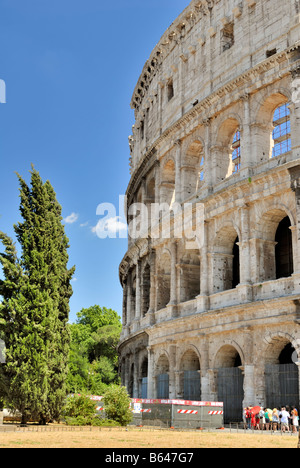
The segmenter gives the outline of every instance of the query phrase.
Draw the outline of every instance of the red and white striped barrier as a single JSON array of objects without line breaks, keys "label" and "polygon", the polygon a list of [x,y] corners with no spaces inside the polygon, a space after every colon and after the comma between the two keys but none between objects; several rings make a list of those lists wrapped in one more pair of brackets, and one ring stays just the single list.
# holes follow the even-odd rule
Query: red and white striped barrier
[{"label": "red and white striped barrier", "polygon": [[104,407],[96,407],[97,412],[98,411],[100,411],[104,410]]},{"label": "red and white striped barrier", "polygon": [[223,415],[223,411],[209,411],[208,414],[211,415]]},{"label": "red and white striped barrier", "polygon": [[132,399],[133,404],[134,403],[149,404],[164,404],[179,405],[183,405],[201,407],[205,406],[216,407],[223,407],[223,402],[203,402],[186,400],[160,399]]},{"label": "red and white striped barrier", "polygon": [[177,413],[180,414],[191,414],[193,415],[198,414],[198,411],[192,410],[177,410]]},{"label": "red and white striped barrier", "polygon": [[141,413],[151,413],[151,409],[141,409]]}]

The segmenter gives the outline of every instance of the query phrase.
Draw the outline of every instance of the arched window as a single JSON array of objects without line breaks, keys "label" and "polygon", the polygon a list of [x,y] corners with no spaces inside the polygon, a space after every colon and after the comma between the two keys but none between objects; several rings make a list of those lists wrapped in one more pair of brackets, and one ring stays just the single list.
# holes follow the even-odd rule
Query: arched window
[{"label": "arched window", "polygon": [[170,101],[174,96],[174,91],[173,80],[169,80],[168,84],[167,85],[167,100]]},{"label": "arched window", "polygon": [[275,110],[273,121],[274,128],[273,133],[273,147],[272,158],[286,153],[291,151],[291,134],[290,111],[288,105],[288,103],[280,106]]},{"label": "arched window", "polygon": [[289,217],[285,217],[279,224],[276,234],[275,238],[276,244],[275,250],[276,270],[276,278],[278,279],[291,276],[294,272],[293,261],[292,236],[291,228],[290,230],[291,225]]},{"label": "arched window", "polygon": [[238,173],[241,167],[241,137],[240,130],[237,130],[234,135],[233,139],[232,148],[233,149],[232,154],[232,174],[234,174]]}]

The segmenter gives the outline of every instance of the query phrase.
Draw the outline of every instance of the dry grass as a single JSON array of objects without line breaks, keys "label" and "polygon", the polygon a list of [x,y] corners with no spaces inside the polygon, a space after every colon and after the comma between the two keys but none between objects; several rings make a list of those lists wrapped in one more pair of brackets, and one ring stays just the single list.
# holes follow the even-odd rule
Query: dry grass
[{"label": "dry grass", "polygon": [[259,434],[232,434],[224,432],[213,433],[201,432],[178,432],[142,429],[131,429],[127,430],[118,428],[110,429],[103,429],[95,428],[91,430],[87,428],[82,428],[81,430],[65,431],[49,431],[29,432],[31,431],[20,432],[0,433],[0,448],[111,448],[118,449],[143,448],[148,449],[167,448],[182,449],[185,451],[189,448],[193,449],[200,448],[297,448],[297,437],[293,436],[289,436]]}]

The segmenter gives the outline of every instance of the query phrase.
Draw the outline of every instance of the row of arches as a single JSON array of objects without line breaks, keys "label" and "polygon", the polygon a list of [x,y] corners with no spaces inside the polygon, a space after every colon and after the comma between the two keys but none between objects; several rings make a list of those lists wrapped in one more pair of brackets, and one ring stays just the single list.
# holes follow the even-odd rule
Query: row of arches
[{"label": "row of arches", "polygon": [[[200,354],[196,348],[192,346],[184,352],[174,372],[170,362],[170,358],[167,352],[161,352],[154,366],[154,395],[148,396],[148,357],[144,358],[137,372],[139,384],[135,397],[142,398],[148,398],[167,399],[171,398],[171,387],[175,385],[175,398],[193,401],[207,400],[207,386],[205,382],[209,373],[212,377],[210,379],[211,400],[224,402],[225,416],[225,422],[242,421],[242,411],[247,391],[246,384],[249,379],[249,366],[245,366],[245,358],[241,349],[237,345],[227,344],[221,347],[216,354],[212,370],[202,370]],[[253,385],[258,385],[264,389],[261,397],[262,401],[253,401],[246,404],[258,404],[269,407],[292,406],[299,407],[299,375],[297,363],[298,359],[297,351],[288,337],[276,336],[266,349],[263,362],[258,365],[252,373]],[[134,397],[134,382],[135,364],[131,364],[128,388],[131,396]],[[206,394],[203,399],[204,386]]]},{"label": "row of arches", "polygon": [[[193,141],[186,150],[181,163],[181,184],[182,198],[186,199],[197,193],[205,181],[207,181],[208,172],[215,173],[215,182],[218,182],[238,173],[242,169],[245,158],[245,150],[250,151],[243,144],[244,133],[240,123],[236,118],[232,117],[226,120],[221,126],[217,134],[216,144],[212,146],[212,158],[214,167],[209,167],[206,160],[204,149],[204,143],[199,140]],[[256,138],[260,138],[260,159],[257,163],[262,162],[265,158],[266,153],[271,158],[280,156],[291,151],[291,129],[290,112],[288,102],[280,105],[273,111],[272,124],[270,129],[264,124],[264,132],[260,126],[255,128]],[[162,166],[162,184],[161,197],[160,201],[171,205],[175,199],[175,183],[176,169],[174,159],[170,159]]]},{"label": "row of arches", "polygon": [[[251,131],[251,138],[246,131],[246,126],[238,114],[232,114],[226,118],[214,132],[210,145],[210,157],[205,153],[207,141],[202,137],[195,137],[182,152],[180,163],[172,156],[166,156],[163,160],[159,178],[159,185],[157,185],[157,175],[153,174],[148,177],[143,199],[141,189],[134,201],[148,205],[152,203],[165,203],[172,206],[176,198],[176,191],[180,193],[179,199],[182,201],[188,199],[197,193],[205,183],[213,185],[239,172],[246,165],[258,165],[266,160],[284,155],[291,151],[291,114],[288,99],[283,93],[277,92],[268,97],[260,108],[254,124],[247,124]],[[176,172],[180,174],[180,188],[176,179]],[[179,172],[177,165],[180,164]]]},{"label": "row of arches", "polygon": [[[257,224],[255,237],[249,243],[248,255],[246,258],[242,240],[244,235],[232,222],[227,222],[222,228],[217,231],[209,246],[208,260],[204,269],[204,258],[199,250],[185,250],[183,242],[179,251],[177,260],[172,259],[171,249],[166,248],[155,253],[156,261],[152,262],[150,257],[145,257],[140,263],[138,271],[134,265],[129,271],[125,283],[124,294],[124,325],[130,325],[135,318],[144,318],[150,310],[154,312],[165,309],[172,301],[172,284],[175,285],[175,302],[179,304],[194,300],[201,294],[210,295],[233,290],[246,281],[244,263],[249,263],[250,274],[249,281],[253,284],[260,284],[269,281],[292,277],[294,270],[294,255],[296,255],[292,230],[294,223],[282,208],[274,208],[263,215],[261,221]],[[208,284],[208,290],[204,290],[204,277]],[[176,262],[176,269],[172,268],[172,263]]]}]

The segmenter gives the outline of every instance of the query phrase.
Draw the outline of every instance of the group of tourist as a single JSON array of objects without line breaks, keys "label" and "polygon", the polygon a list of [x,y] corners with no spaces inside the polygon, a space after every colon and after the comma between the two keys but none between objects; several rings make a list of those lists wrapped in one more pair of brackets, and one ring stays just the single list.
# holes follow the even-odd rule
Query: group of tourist
[{"label": "group of tourist", "polygon": [[299,424],[299,415],[298,411],[294,406],[290,408],[291,407],[281,407],[281,409],[275,408],[274,409],[259,407],[248,407],[244,409],[243,419],[244,419],[245,428],[249,429],[258,430],[271,430],[275,431],[280,430],[284,432],[290,431],[296,433],[298,432]]}]

